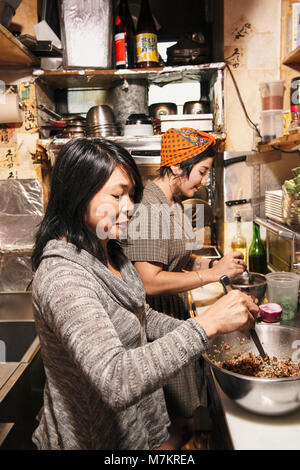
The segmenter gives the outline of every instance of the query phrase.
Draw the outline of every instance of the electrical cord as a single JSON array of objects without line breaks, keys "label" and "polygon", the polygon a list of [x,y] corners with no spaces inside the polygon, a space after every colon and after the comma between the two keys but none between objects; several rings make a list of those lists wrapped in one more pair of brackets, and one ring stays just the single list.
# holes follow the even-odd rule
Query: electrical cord
[{"label": "electrical cord", "polygon": [[257,126],[250,118],[247,111],[243,100],[240,93],[237,83],[229,65],[226,61],[225,64],[229,72],[233,82],[235,88],[241,105],[247,120],[253,129],[256,130],[256,131],[260,138],[262,138],[262,137],[259,130]]},{"label": "electrical cord", "polygon": [[[229,64],[225,61],[225,64],[231,77],[238,96],[241,105],[244,112],[246,118],[248,122],[251,126],[257,133],[262,140],[262,136],[257,126],[250,118],[247,111],[243,100],[240,93],[237,83],[230,67],[229,68]],[[289,150],[283,150],[273,145],[270,145],[272,149],[280,151],[280,152],[289,154],[299,152],[299,148],[295,150],[287,151]]]}]

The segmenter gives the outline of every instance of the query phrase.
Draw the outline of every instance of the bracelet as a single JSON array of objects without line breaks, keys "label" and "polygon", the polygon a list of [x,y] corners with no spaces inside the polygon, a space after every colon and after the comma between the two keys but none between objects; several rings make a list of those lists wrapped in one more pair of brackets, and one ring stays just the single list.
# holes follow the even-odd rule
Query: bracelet
[{"label": "bracelet", "polygon": [[201,283],[199,287],[202,287],[204,283],[203,278],[199,271],[195,271],[197,275],[201,282]]}]

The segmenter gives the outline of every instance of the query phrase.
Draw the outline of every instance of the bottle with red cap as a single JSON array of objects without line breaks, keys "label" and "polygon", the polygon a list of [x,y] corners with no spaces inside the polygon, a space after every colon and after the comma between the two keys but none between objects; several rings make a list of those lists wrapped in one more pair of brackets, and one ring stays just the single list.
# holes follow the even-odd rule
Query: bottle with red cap
[{"label": "bottle with red cap", "polygon": [[130,12],[128,5],[127,0],[120,0],[119,9],[118,14],[115,21],[115,33],[114,37],[115,51],[115,60],[116,68],[120,69],[129,68],[133,68],[135,65],[136,50],[135,43],[135,30],[133,21]]}]

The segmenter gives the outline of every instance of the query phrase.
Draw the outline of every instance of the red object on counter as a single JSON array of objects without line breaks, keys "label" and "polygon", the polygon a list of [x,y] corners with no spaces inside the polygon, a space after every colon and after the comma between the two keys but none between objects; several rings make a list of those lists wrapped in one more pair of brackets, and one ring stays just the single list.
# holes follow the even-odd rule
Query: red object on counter
[{"label": "red object on counter", "polygon": [[275,303],[268,303],[266,304],[261,304],[259,307],[258,317],[260,317],[264,322],[271,323],[278,322],[280,319],[282,313],[282,309],[280,305]]}]

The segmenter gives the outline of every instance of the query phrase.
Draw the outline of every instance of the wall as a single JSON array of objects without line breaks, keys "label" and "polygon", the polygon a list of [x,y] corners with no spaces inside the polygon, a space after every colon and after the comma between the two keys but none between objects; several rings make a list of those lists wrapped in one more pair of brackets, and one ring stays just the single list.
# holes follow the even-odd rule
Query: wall
[{"label": "wall", "polygon": [[[235,0],[224,0],[224,56],[230,65],[249,115],[255,123],[259,122],[260,105],[259,82],[267,80],[280,79],[280,46],[281,24],[281,0],[249,0],[245,1]],[[225,112],[227,137],[226,142],[226,151],[252,150],[253,132],[246,119],[244,114],[231,78],[227,70],[225,76]]]},{"label": "wall", "polygon": [[[237,0],[224,0],[224,58],[229,65],[236,82],[249,117],[256,124],[260,124],[260,113],[261,107],[259,87],[259,82],[280,79],[281,33],[281,0],[248,0],[244,3]],[[248,152],[255,149],[254,132],[245,115],[238,97],[232,78],[226,69],[224,85],[225,118],[226,136],[225,151]],[[233,220],[227,221],[220,217],[218,221],[218,244],[221,251],[225,254],[231,251],[231,241],[236,229]],[[243,233],[247,240],[249,248],[252,237],[252,207],[248,204],[240,207],[243,218],[243,208],[250,206],[242,224]],[[253,178],[245,178],[241,176],[241,193],[252,193]],[[271,170],[277,172],[276,164]],[[278,187],[278,178],[273,179]],[[264,168],[264,174],[268,174],[268,169]]]}]

